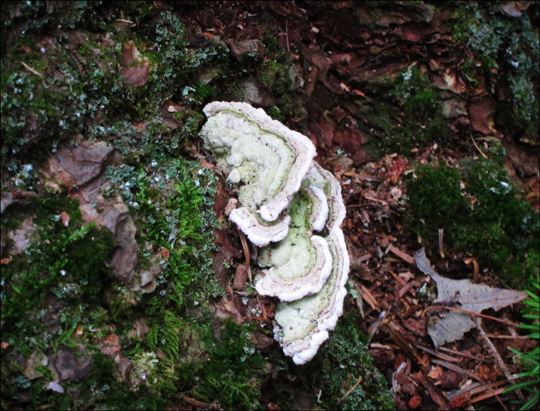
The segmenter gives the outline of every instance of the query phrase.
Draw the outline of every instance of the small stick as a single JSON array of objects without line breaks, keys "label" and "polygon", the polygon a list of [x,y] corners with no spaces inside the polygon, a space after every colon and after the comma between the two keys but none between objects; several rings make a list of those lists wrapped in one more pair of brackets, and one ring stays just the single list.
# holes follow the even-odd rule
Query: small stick
[{"label": "small stick", "polygon": [[473,137],[471,132],[470,131],[470,136],[473,143],[476,148],[485,159],[488,159],[488,156],[484,153],[482,151],[478,146],[475,141]]},{"label": "small stick", "polygon": [[473,281],[474,283],[478,283],[479,281],[479,265],[475,258],[472,262],[473,264],[474,269],[473,276]]},{"label": "small stick", "polygon": [[194,406],[199,407],[209,408],[212,407],[213,404],[204,403],[197,400],[193,398],[188,397],[184,395],[182,395],[181,398],[183,400],[187,403]]},{"label": "small stick", "polygon": [[360,376],[354,386],[338,401],[336,405],[338,405],[353,392],[355,388],[359,385],[363,378],[364,377]]},{"label": "small stick", "polygon": [[493,362],[489,360],[488,360],[475,356],[454,350],[443,347],[439,347],[438,350],[439,350],[451,353],[455,355],[457,355],[476,360],[482,362]]},{"label": "small stick", "polygon": [[479,313],[469,311],[454,307],[439,305],[436,305],[428,307],[423,311],[422,316],[424,316],[427,311],[433,309],[446,309],[460,312],[471,315],[473,318],[478,317],[480,317],[485,318],[504,323],[505,324],[517,327],[519,325],[507,320],[503,320],[498,318],[486,315]]},{"label": "small stick", "polygon": [[475,403],[492,397],[502,393],[505,389],[506,388],[500,388],[495,391],[491,391],[475,398],[470,400],[471,403]]},{"label": "small stick", "polygon": [[437,359],[432,359],[431,362],[435,364],[437,364],[454,371],[463,375],[465,375],[482,383],[485,382],[473,373],[460,367],[456,365],[443,360]]},{"label": "small stick", "polygon": [[289,53],[290,51],[289,39],[288,34],[288,20],[286,20],[286,30],[285,32],[287,44],[287,49]]},{"label": "small stick", "polygon": [[490,338],[503,339],[528,339],[531,337],[527,336],[523,336],[519,335],[514,336],[508,335],[496,335],[488,334],[486,335]]},{"label": "small stick", "polygon": [[414,266],[416,265],[414,258],[402,251],[395,247],[391,247],[389,251],[391,252],[411,265]]},{"label": "small stick", "polygon": [[249,279],[251,284],[253,284],[252,275],[250,267],[250,253],[246,238],[243,232],[239,230],[238,231],[242,245],[246,260],[246,264],[248,272],[248,277]]},{"label": "small stick", "polygon": [[[512,375],[508,369],[506,365],[500,356],[500,355],[481,326],[481,318],[474,317],[473,319],[477,327],[488,347],[495,357],[497,362],[503,371],[505,376],[510,380]],[[526,401],[524,396],[520,389],[516,389],[515,391],[522,402],[525,403]]]},{"label": "small stick", "polygon": [[448,355],[438,352],[427,347],[425,347],[419,344],[414,344],[415,347],[424,351],[445,361],[452,362],[456,362],[461,361]]},{"label": "small stick", "polygon": [[34,69],[23,62],[21,62],[21,63],[27,70],[36,75],[40,77],[43,77],[42,74],[38,72]]},{"label": "small stick", "polygon": [[391,274],[402,287],[403,287],[407,285],[407,282],[405,281],[397,275],[397,274],[390,270],[387,271]]},{"label": "small stick", "polygon": [[443,241],[444,229],[440,229],[438,230],[439,240],[439,251],[442,258],[445,258],[444,250],[443,249]]}]

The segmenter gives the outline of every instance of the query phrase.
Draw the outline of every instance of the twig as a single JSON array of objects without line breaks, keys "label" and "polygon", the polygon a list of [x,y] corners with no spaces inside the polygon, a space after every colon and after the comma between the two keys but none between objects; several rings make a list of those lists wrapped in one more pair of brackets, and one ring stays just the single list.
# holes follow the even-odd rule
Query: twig
[{"label": "twig", "polygon": [[370,332],[370,335],[368,340],[366,346],[370,347],[369,346],[373,337],[377,332],[382,322],[385,318],[386,317],[388,312],[386,311],[382,311],[379,316],[377,321],[374,323]]},{"label": "twig", "polygon": [[496,335],[488,334],[486,335],[490,338],[503,339],[530,339],[530,337],[529,336],[521,335],[512,336],[506,335]]},{"label": "twig", "polygon": [[212,408],[216,405],[214,403],[210,404],[201,402],[193,398],[188,397],[184,395],[182,395],[181,398],[183,400],[187,403],[189,404],[197,407]]},{"label": "twig", "polygon": [[411,294],[415,295],[415,291],[411,289],[415,286],[416,282],[417,281],[412,281],[408,283],[403,287],[399,290],[399,298],[401,299],[407,292],[411,291]]},{"label": "twig", "polygon": [[401,278],[395,273],[393,271],[389,270],[388,272],[394,277],[399,284],[403,287],[407,285],[407,282]]},{"label": "twig", "polygon": [[338,405],[353,392],[355,388],[359,385],[363,378],[364,377],[360,376],[354,386],[338,401],[336,405]]},{"label": "twig", "polygon": [[42,74],[38,72],[34,69],[23,62],[21,62],[21,63],[27,70],[36,75],[40,77],[43,77]]},{"label": "twig", "polygon": [[473,264],[474,269],[473,274],[473,281],[474,283],[478,283],[479,281],[479,265],[475,258],[472,262]]},{"label": "twig", "polygon": [[484,153],[482,151],[478,146],[475,141],[473,137],[471,132],[470,131],[470,136],[473,143],[476,148],[485,159],[488,159],[488,156]]},{"label": "twig", "polygon": [[[493,344],[483,329],[481,325],[481,318],[474,317],[473,319],[478,329],[487,345],[497,361],[500,367],[503,371],[506,378],[510,380],[512,375]],[[525,398],[523,394],[520,389],[515,389],[516,392],[520,400],[524,403],[526,402]]]},{"label": "twig", "polygon": [[395,247],[391,247],[389,251],[391,252],[411,265],[416,265],[414,258],[407,254],[401,251]]},{"label": "twig", "polygon": [[286,28],[285,33],[287,44],[287,51],[290,52],[289,38],[288,35],[288,20],[286,20]]},{"label": "twig", "polygon": [[469,311],[454,307],[439,305],[436,305],[428,307],[423,311],[422,316],[426,316],[425,315],[428,310],[435,309],[446,309],[460,312],[471,315],[473,318],[480,317],[485,318],[504,323],[505,324],[517,327],[519,325],[514,323],[510,321],[501,319],[487,315],[479,313]]},{"label": "twig", "polygon": [[360,294],[362,297],[374,310],[379,308],[379,305],[376,299],[364,285],[361,285],[359,289],[356,291],[360,291]]},{"label": "twig", "polygon": [[247,243],[247,240],[244,233],[242,231],[238,230],[238,231],[242,245],[246,260],[246,264],[248,272],[248,277],[250,281],[251,284],[253,284],[252,275],[250,267],[250,254],[249,247]]},{"label": "twig", "polygon": [[439,407],[439,409],[448,410],[449,408],[449,402],[447,398],[434,384],[425,374],[423,370],[414,375],[413,379],[422,384],[426,389],[430,396],[433,400]]},{"label": "twig", "polygon": [[471,403],[475,403],[497,395],[502,393],[505,389],[506,388],[500,388],[495,391],[491,391],[488,393],[481,395],[480,396],[470,400]]},{"label": "twig", "polygon": [[454,350],[444,347],[439,347],[438,350],[448,352],[452,354],[462,356],[468,358],[473,359],[480,362],[492,362],[492,360],[488,360],[462,352]]},{"label": "twig", "polygon": [[465,375],[471,378],[483,383],[483,380],[481,379],[473,373],[458,366],[454,364],[449,363],[449,362],[437,359],[432,359],[431,362],[437,364],[454,371],[463,375]]},{"label": "twig", "polygon": [[438,233],[439,237],[439,251],[442,258],[446,258],[445,257],[443,246],[443,241],[444,229],[439,229]]},{"label": "twig", "polygon": [[447,396],[450,401],[454,398],[467,393],[470,396],[484,392],[488,390],[491,390],[502,385],[507,384],[507,380],[495,381],[497,382],[483,384],[479,383],[473,383],[464,387],[460,389],[448,392]]},{"label": "twig", "polygon": [[394,323],[390,321],[390,322],[382,324],[390,334],[390,336],[393,340],[406,355],[410,358],[419,362],[422,367],[426,367],[425,361],[419,356],[414,347],[412,347],[411,343],[405,339],[403,335],[401,335],[405,333],[403,331],[398,329],[398,328]]},{"label": "twig", "polygon": [[459,360],[448,355],[438,352],[427,347],[425,347],[419,344],[414,344],[415,347],[424,351],[441,359],[447,361],[453,362],[457,362],[461,360]]}]

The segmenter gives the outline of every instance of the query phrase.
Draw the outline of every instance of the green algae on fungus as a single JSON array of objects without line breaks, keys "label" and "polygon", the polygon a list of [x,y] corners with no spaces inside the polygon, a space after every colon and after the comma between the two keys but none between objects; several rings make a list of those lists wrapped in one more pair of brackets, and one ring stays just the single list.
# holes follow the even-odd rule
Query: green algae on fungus
[{"label": "green algae on fungus", "polygon": [[259,294],[278,297],[281,301],[292,301],[320,291],[332,271],[332,257],[326,240],[318,235],[311,235],[314,229],[312,220],[321,217],[322,223],[317,231],[323,230],[328,214],[328,209],[324,195],[322,201],[314,195],[307,189],[302,188],[293,199],[287,211],[291,220],[291,226],[287,235],[283,240],[261,249],[257,262],[260,267],[269,267],[263,269],[264,275],[255,278],[255,286]]}]

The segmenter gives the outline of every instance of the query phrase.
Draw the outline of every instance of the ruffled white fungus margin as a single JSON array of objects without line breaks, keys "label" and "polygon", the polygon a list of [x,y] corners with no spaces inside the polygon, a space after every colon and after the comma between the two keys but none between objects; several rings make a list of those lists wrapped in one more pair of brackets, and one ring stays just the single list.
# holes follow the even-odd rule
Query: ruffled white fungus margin
[{"label": "ruffled white fungus margin", "polygon": [[330,231],[335,227],[340,227],[344,220],[346,215],[346,208],[343,202],[341,190],[341,187],[337,179],[328,171],[324,169],[316,163],[314,161],[302,185],[305,187],[316,187],[323,191],[328,201],[329,212],[328,219],[326,223],[326,227]]},{"label": "ruffled white fungus margin", "polygon": [[312,229],[316,231],[321,231],[325,226],[326,222],[328,218],[329,210],[327,198],[324,192],[319,188],[315,186],[309,186],[308,190],[314,201],[317,205],[315,212],[313,212],[311,221]]},{"label": "ruffled white fungus margin", "polygon": [[342,230],[337,227],[331,231],[330,235],[326,238],[333,256],[333,267],[331,275],[319,293],[289,303],[283,302],[279,304],[274,318],[279,326],[274,328],[275,338],[283,348],[285,354],[292,357],[295,364],[301,365],[311,360],[316,354],[320,346],[329,336],[328,331],[334,330],[338,319],[343,313],[343,302],[347,292],[345,286],[348,277],[350,262]]},{"label": "ruffled white fungus margin", "polygon": [[286,236],[288,232],[291,219],[289,216],[285,216],[274,225],[269,225],[261,224],[253,213],[252,213],[245,207],[232,210],[228,218],[235,223],[241,231],[245,233],[250,241],[258,247],[262,247],[266,246],[271,242],[277,242],[283,240]]},{"label": "ruffled white fungus margin", "polygon": [[[291,301],[298,300],[307,295],[315,294],[321,290],[332,271],[332,256],[327,242],[324,238],[314,235],[309,238],[313,250],[310,250],[306,247],[290,247],[290,243],[284,244],[293,250],[290,253],[290,259],[284,264],[279,267],[272,267],[265,272],[266,275],[256,280],[256,289],[261,295],[277,297],[282,301]],[[313,254],[313,263],[310,267],[304,260],[307,253]]]},{"label": "ruffled white fungus margin", "polygon": [[[315,146],[307,137],[295,131],[291,130],[279,122],[273,119],[265,113],[263,109],[257,109],[246,103],[238,102],[211,102],[203,110],[207,117],[212,118],[223,112],[233,113],[242,116],[250,122],[255,123],[261,130],[274,135],[276,139],[283,139],[286,143],[294,152],[294,159],[289,171],[284,182],[280,182],[282,186],[281,189],[270,198],[265,199],[264,203],[258,211],[262,218],[267,221],[275,221],[283,210],[287,208],[290,202],[300,187],[302,181],[307,173],[316,154]],[[237,168],[232,174],[235,179],[239,178],[239,172]],[[205,138],[206,131],[203,126],[202,134]],[[236,130],[240,132],[243,130]]]}]

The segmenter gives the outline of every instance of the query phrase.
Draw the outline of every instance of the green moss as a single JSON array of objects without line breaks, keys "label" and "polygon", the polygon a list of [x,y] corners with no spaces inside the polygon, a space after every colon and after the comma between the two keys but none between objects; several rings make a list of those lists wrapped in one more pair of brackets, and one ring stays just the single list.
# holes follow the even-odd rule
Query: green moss
[{"label": "green moss", "polygon": [[[371,121],[381,132],[382,136],[376,140],[377,150],[385,152],[398,150],[405,154],[410,153],[412,148],[436,142],[442,145],[448,143],[452,133],[441,113],[441,100],[439,92],[426,76],[415,65],[400,73],[395,79],[390,79],[379,87],[379,95],[388,94],[388,100],[378,99],[376,104],[368,114]],[[367,133],[371,133],[367,126],[359,122],[359,126]]]},{"label": "green moss", "polygon": [[453,235],[455,224],[463,224],[462,218],[467,214],[467,200],[463,195],[460,185],[461,176],[459,171],[450,167],[443,165],[437,168],[429,166],[418,167],[416,171],[417,178],[408,182],[409,202],[414,218],[410,223],[412,229],[423,237],[428,238],[438,232],[438,229],[444,229],[446,234]]},{"label": "green moss", "polygon": [[268,87],[273,90],[276,95],[281,95],[289,91],[292,83],[287,71],[291,68],[291,61],[283,59],[283,61],[268,60],[263,63],[260,69],[260,74],[262,82]]},{"label": "green moss", "polygon": [[201,401],[209,403],[216,401],[226,409],[260,409],[259,399],[265,364],[262,356],[255,348],[250,336],[253,326],[248,324],[238,325],[228,318],[221,329],[219,341],[215,339],[212,329],[206,329],[200,337],[206,341],[206,360],[192,361],[185,363],[179,368],[178,373],[180,386],[186,390],[190,390],[191,394]]},{"label": "green moss", "polygon": [[539,216],[528,203],[518,199],[506,172],[502,166],[490,161],[481,160],[468,165],[464,168],[463,173],[446,166],[421,166],[416,169],[417,178],[407,182],[411,209],[408,226],[416,233],[423,237],[428,246],[435,247],[437,242],[438,229],[444,229],[446,243],[466,252],[472,253],[483,264],[487,264],[504,280],[511,286],[519,288],[530,275],[538,275],[539,223]]},{"label": "green moss", "polygon": [[[81,216],[77,201],[60,194],[31,199],[25,209],[29,214],[18,214],[18,219],[34,215],[33,223],[38,227],[32,243],[26,251],[12,257],[13,261],[2,269],[3,332],[6,339],[12,343],[17,342],[23,351],[35,347],[45,351],[48,343],[57,338],[61,338],[62,324],[57,324],[52,328],[44,322],[50,298],[54,297],[66,304],[81,308],[76,312],[61,313],[61,323],[66,322],[68,328],[79,321],[83,315],[88,313],[87,306],[103,303],[103,291],[109,282],[109,270],[105,265],[114,249],[112,235],[107,229],[99,229],[94,225],[83,226],[80,222]],[[60,220],[61,212],[67,212],[71,218],[67,227]],[[14,205],[7,209],[8,222]]]}]

